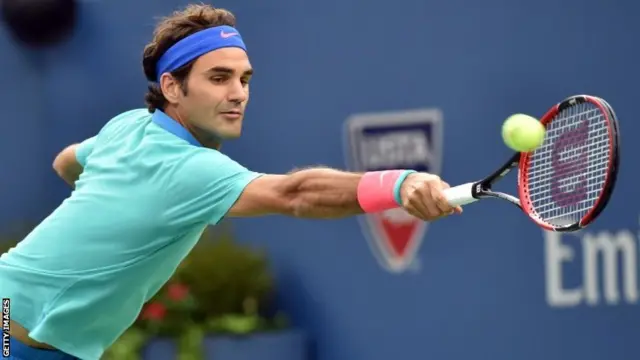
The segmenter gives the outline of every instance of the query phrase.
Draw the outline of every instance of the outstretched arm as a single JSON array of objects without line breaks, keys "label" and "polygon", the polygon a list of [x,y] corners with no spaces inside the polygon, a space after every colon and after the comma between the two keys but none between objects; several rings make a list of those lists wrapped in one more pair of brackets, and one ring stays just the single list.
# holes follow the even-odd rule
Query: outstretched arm
[{"label": "outstretched arm", "polygon": [[354,173],[325,168],[313,168],[298,171],[285,175],[262,175],[248,184],[229,212],[228,216],[256,216],[270,214],[280,214],[303,218],[339,218],[369,212],[383,211],[392,208],[402,207],[416,217],[429,221],[456,212],[462,212],[461,208],[452,208],[445,200],[442,190],[449,186],[434,175],[423,173],[406,174],[402,171],[386,171],[367,173]]},{"label": "outstretched arm", "polygon": [[404,208],[413,216],[428,221],[457,212],[461,212],[461,208],[452,208],[446,201],[443,192],[449,186],[436,175],[403,170],[394,170],[360,173],[342,171],[323,167],[308,168],[281,175],[257,173],[249,170],[217,151],[202,151],[186,158],[173,173],[167,191],[171,208],[167,213],[186,221],[198,222],[203,221],[216,225],[223,217],[249,217],[276,214],[304,218],[327,219],[340,218],[363,213],[376,213],[395,208]]}]

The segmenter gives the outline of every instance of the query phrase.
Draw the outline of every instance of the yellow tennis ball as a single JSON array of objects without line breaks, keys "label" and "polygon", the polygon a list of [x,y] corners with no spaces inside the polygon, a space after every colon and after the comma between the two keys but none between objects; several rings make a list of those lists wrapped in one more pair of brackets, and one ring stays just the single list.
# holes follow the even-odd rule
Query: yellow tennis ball
[{"label": "yellow tennis ball", "polygon": [[502,128],[502,136],[504,141],[507,146],[516,151],[523,152],[530,152],[534,150],[543,143],[545,134],[545,127],[536,119],[530,116],[523,114],[514,114],[505,121]]}]

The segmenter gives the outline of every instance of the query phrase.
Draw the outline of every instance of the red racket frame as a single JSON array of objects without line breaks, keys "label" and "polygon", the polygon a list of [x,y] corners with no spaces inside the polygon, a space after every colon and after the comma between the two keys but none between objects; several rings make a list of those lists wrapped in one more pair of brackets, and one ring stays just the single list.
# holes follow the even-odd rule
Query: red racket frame
[{"label": "red racket frame", "polygon": [[569,107],[584,103],[590,103],[596,106],[603,114],[608,126],[609,148],[608,170],[606,174],[605,183],[594,205],[577,223],[565,226],[556,226],[548,223],[540,219],[535,212],[529,193],[529,176],[528,172],[529,166],[533,153],[522,153],[518,164],[519,174],[519,183],[518,190],[522,210],[535,222],[544,229],[555,231],[573,231],[586,226],[592,222],[601,212],[606,207],[615,186],[619,164],[619,150],[618,152],[619,139],[617,119],[613,109],[602,99],[593,96],[583,95],[579,95],[568,98],[551,108],[540,120],[545,127],[548,127],[558,114]]}]

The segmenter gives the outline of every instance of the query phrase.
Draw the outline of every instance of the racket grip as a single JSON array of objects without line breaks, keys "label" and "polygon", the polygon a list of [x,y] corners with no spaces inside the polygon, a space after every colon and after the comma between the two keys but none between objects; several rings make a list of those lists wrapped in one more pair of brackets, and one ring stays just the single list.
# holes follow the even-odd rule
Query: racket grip
[{"label": "racket grip", "polygon": [[443,191],[446,199],[451,206],[460,206],[472,203],[478,200],[473,195],[473,190],[474,183],[467,183],[459,186],[452,187]]}]

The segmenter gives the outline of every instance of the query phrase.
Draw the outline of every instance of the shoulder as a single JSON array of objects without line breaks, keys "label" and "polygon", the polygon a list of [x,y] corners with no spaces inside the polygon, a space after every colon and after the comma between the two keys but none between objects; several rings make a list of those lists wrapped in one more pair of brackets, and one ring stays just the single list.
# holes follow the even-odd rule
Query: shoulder
[{"label": "shoulder", "polygon": [[127,111],[119,114],[112,118],[104,125],[99,134],[117,131],[120,129],[127,128],[128,126],[138,124],[146,121],[150,121],[152,114],[146,109],[139,108]]},{"label": "shoulder", "polygon": [[218,151],[205,148],[190,147],[185,153],[176,169],[176,178],[182,182],[195,183],[209,182],[250,171],[226,155]]},{"label": "shoulder", "polygon": [[179,213],[181,218],[188,217],[205,221],[211,224],[216,224],[229,210],[237,200],[248,184],[261,175],[251,171],[225,155],[215,150],[195,148],[192,152],[178,164],[175,165],[168,187],[163,187],[163,191],[168,195],[169,201],[180,209]]},{"label": "shoulder", "polygon": [[170,177],[170,192],[183,199],[204,196],[213,201],[218,198],[234,198],[253,180],[261,175],[252,171],[220,152],[213,150],[200,148],[187,157],[183,157],[181,162],[175,166]]},{"label": "shoulder", "polygon": [[151,118],[152,114],[146,109],[142,108],[134,109],[118,114],[110,120],[110,123],[115,123],[124,120],[128,120],[133,121],[143,119]]},{"label": "shoulder", "polygon": [[212,224],[216,224],[229,210],[237,200],[248,184],[261,175],[251,171],[225,155],[214,150],[198,149],[192,152],[188,158],[183,158],[179,164],[174,164],[169,181],[162,183],[162,192],[166,194],[168,203],[174,206],[176,210],[171,212],[182,219],[194,219]]},{"label": "shoulder", "polygon": [[151,119],[151,115],[147,109],[134,109],[122,113],[110,119],[100,130],[96,135],[91,138],[87,139],[78,146],[78,150],[77,158],[86,162],[90,156],[93,162],[100,161],[113,161],[118,157],[130,152],[141,140],[144,136],[144,130]]}]

